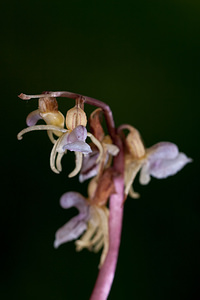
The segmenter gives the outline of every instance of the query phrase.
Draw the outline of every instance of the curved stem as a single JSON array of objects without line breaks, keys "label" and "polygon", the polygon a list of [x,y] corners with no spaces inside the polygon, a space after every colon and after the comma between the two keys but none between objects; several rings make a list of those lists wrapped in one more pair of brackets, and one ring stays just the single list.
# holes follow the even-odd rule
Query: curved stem
[{"label": "curved stem", "polygon": [[24,100],[29,100],[33,98],[52,97],[64,97],[74,99],[79,99],[81,102],[81,100],[85,103],[95,106],[100,107],[103,111],[108,129],[110,135],[112,139],[114,138],[115,134],[115,126],[113,117],[112,112],[109,106],[103,102],[96,99],[78,94],[72,92],[64,91],[60,91],[56,92],[46,92],[42,94],[34,95],[28,95],[21,93],[18,97]]}]

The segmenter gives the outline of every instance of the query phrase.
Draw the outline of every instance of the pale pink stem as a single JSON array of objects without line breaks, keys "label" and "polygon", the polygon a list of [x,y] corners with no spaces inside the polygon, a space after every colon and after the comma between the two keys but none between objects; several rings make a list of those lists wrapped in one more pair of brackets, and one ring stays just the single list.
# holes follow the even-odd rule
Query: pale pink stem
[{"label": "pale pink stem", "polygon": [[109,294],[113,281],[116,268],[119,250],[121,237],[122,225],[123,217],[124,195],[124,154],[122,141],[118,135],[113,136],[114,144],[118,146],[120,150],[118,154],[114,159],[113,164],[114,169],[118,176],[114,178],[115,193],[111,195],[109,203],[109,248],[108,253],[104,262],[99,272],[90,300],[106,300]]},{"label": "pale pink stem", "polygon": [[104,263],[99,272],[90,300],[106,300],[109,294],[111,288],[115,273],[118,256],[121,237],[122,223],[123,216],[124,186],[124,180],[121,176],[114,179],[114,181],[116,192],[115,194],[111,195],[110,200],[109,209],[110,207],[109,224],[109,248],[107,256]]}]

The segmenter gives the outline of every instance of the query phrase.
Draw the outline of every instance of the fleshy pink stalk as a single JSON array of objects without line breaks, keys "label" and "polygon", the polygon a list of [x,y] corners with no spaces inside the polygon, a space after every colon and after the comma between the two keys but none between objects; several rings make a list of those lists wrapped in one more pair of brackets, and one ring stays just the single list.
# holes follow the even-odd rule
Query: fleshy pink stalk
[{"label": "fleshy pink stalk", "polygon": [[109,294],[111,288],[115,273],[118,256],[121,237],[122,222],[123,216],[123,190],[124,186],[123,177],[117,177],[114,181],[115,185],[116,193],[111,196],[109,206],[110,210],[109,221],[109,248],[107,256],[104,263],[99,272],[92,294],[90,300],[106,300]]}]

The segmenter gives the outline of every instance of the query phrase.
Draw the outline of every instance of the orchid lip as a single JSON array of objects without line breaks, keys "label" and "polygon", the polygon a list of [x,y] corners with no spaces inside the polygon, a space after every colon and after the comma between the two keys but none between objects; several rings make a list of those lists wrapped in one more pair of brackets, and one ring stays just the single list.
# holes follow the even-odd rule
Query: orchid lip
[{"label": "orchid lip", "polygon": [[86,143],[81,141],[77,141],[73,143],[69,143],[63,146],[63,151],[67,149],[67,150],[72,151],[82,152],[83,154],[87,154],[91,152],[92,152],[91,147]]}]

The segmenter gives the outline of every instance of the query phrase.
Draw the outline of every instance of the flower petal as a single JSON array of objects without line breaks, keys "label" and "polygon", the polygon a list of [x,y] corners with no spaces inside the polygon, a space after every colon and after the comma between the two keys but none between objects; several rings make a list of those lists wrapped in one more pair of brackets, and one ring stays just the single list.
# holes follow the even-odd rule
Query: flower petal
[{"label": "flower petal", "polygon": [[73,177],[77,175],[81,169],[83,157],[83,154],[80,152],[75,152],[75,158],[76,156],[75,163],[76,163],[75,168],[68,176],[69,178]]},{"label": "flower petal", "polygon": [[27,119],[26,117],[26,122],[27,126],[34,126],[38,121],[39,120],[43,118],[41,117],[39,109],[38,109],[36,110],[35,110],[28,114]]},{"label": "flower petal", "polygon": [[[125,192],[124,190],[125,195],[128,195],[132,185],[135,179],[135,178],[139,171],[142,165],[142,162],[138,161],[134,161],[128,165],[125,169]],[[138,195],[136,192],[135,195]]]},{"label": "flower petal", "polygon": [[149,183],[151,179],[150,174],[150,169],[149,171],[150,165],[150,164],[147,160],[142,167],[140,173],[139,180],[140,184],[145,185]]},{"label": "flower petal", "polygon": [[85,199],[80,193],[76,192],[68,192],[64,194],[63,194],[61,198],[60,199],[60,204],[62,208],[67,209],[72,207],[76,207],[79,211],[80,212],[85,214],[86,213],[88,208],[87,203]]},{"label": "flower petal", "polygon": [[72,151],[81,152],[84,154],[87,154],[93,151],[91,150],[90,146],[86,143],[81,141],[75,141],[77,142],[70,143],[63,146],[63,151],[67,149],[68,150]]},{"label": "flower petal", "polygon": [[191,159],[187,157],[184,153],[179,153],[179,154],[176,158],[169,160],[161,160],[156,162],[150,166],[150,174],[154,177],[159,179],[160,178],[165,178],[169,176],[174,175],[179,171],[188,163],[192,161]]},{"label": "flower petal", "polygon": [[77,127],[70,132],[69,131],[63,136],[62,140],[57,148],[57,152],[63,153],[66,149],[72,151],[82,152],[83,154],[87,154],[93,151],[91,150],[90,146],[86,143],[85,144],[85,140],[87,136],[87,131],[85,127],[80,125],[80,126]]},{"label": "flower petal", "polygon": [[149,162],[150,161],[161,159],[171,159],[175,158],[178,154],[179,152],[178,147],[174,144],[170,142],[160,142],[151,147],[146,151]]},{"label": "flower petal", "polygon": [[140,183],[144,185],[149,183],[150,179],[150,175],[156,178],[165,178],[167,177],[175,174],[180,170],[188,163],[192,161],[191,159],[187,157],[184,153],[179,153],[178,147],[174,144],[169,142],[162,142],[155,145],[147,150],[147,159],[145,163],[144,163],[140,173],[140,177],[139,179]]},{"label": "flower petal", "polygon": [[86,154],[83,158],[83,161],[81,171],[79,177],[79,181],[82,182],[88,179],[97,175],[99,167],[99,164],[96,163],[97,159],[99,155],[99,152],[97,151],[92,151],[92,152],[87,155]]},{"label": "flower petal", "polygon": [[85,127],[81,125],[78,126],[72,130],[70,134],[69,133],[68,142],[74,142],[78,140],[81,141],[85,142],[85,141],[87,137],[87,131]]},{"label": "flower petal", "polygon": [[116,145],[112,144],[105,144],[109,154],[110,154],[114,156],[115,156],[119,153],[119,149]]},{"label": "flower petal", "polygon": [[24,129],[20,131],[17,135],[17,139],[20,140],[21,140],[23,135],[28,132],[38,130],[51,130],[55,131],[53,130],[59,131],[63,133],[66,133],[66,129],[57,127],[58,126],[48,125],[33,125],[35,126],[31,126]]},{"label": "flower petal", "polygon": [[89,208],[85,199],[82,195],[76,192],[67,192],[61,197],[60,202],[61,207],[65,209],[72,207],[76,207],[78,209],[79,213],[78,215],[74,217],[57,231],[55,237],[54,247],[56,248],[63,243],[76,239],[87,229],[87,222],[89,218]]},{"label": "flower petal", "polygon": [[62,244],[66,242],[71,241],[76,239],[87,229],[87,225],[85,221],[79,221],[77,217],[74,217],[67,223],[57,231],[55,236],[54,247],[57,248]]}]

